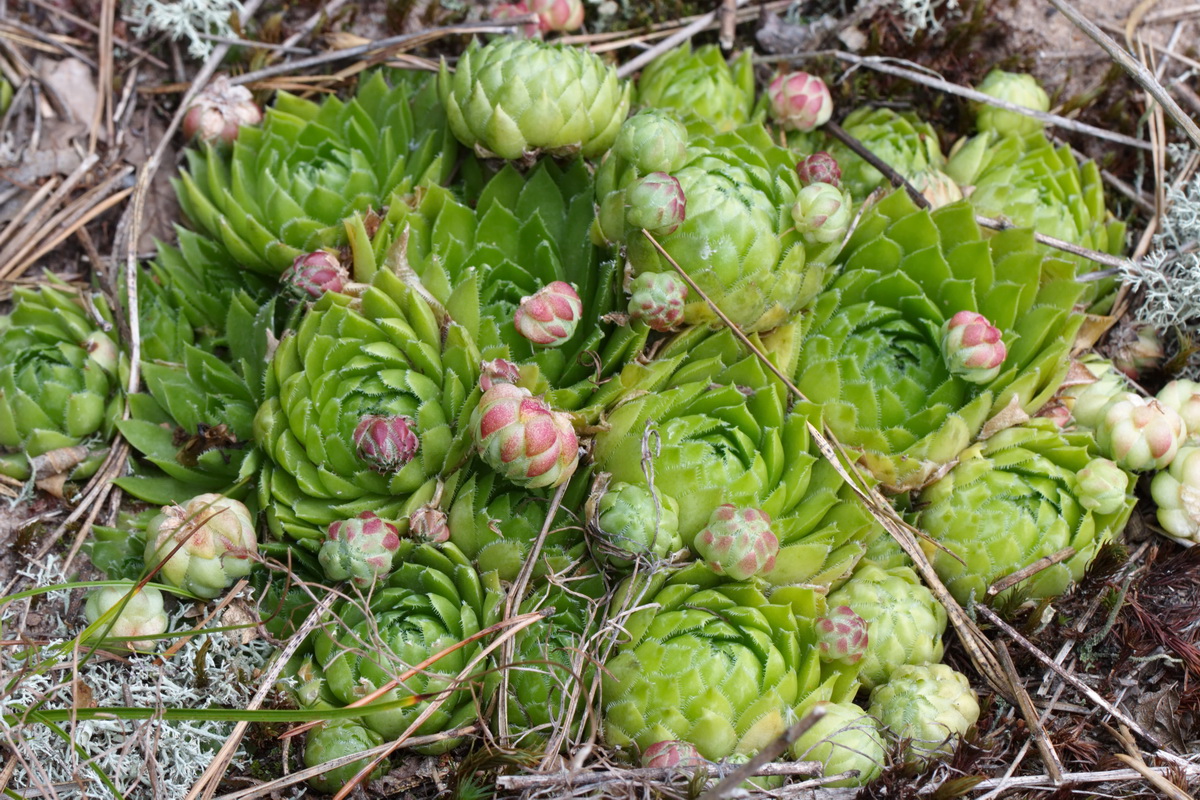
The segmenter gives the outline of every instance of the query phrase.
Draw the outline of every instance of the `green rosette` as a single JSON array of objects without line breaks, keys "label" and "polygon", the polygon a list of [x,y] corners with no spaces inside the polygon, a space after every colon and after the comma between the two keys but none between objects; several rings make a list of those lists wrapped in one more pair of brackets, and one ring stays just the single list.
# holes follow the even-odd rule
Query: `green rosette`
[{"label": "green rosette", "polygon": [[718,130],[729,130],[750,120],[755,104],[755,84],[750,50],[743,50],[730,64],[716,45],[706,45],[693,49],[689,41],[655,59],[643,69],[637,84],[637,101],[640,105],[669,110]]},{"label": "green rosette", "polygon": [[1037,419],[1001,432],[963,453],[955,467],[920,493],[915,521],[932,539],[921,544],[944,583],[960,603],[984,600],[988,586],[998,579],[1071,546],[1076,554],[1033,575],[1010,590],[1024,597],[1038,598],[1059,596],[1080,578],[1100,547],[1123,529],[1136,501],[1128,494],[1113,512],[1102,515],[1084,506],[1078,473],[1100,454],[1090,433],[1063,433],[1049,420]]},{"label": "green rosette", "polygon": [[[483,359],[504,358],[522,367],[522,384],[557,409],[576,410],[595,389],[641,350],[649,330],[644,326],[622,327],[604,317],[623,308],[615,260],[604,260],[587,235],[594,216],[592,177],[584,161],[576,160],[560,165],[546,158],[524,176],[509,164],[488,178],[483,164],[468,158],[463,171],[471,173],[463,200],[441,187],[429,187],[413,207],[403,203],[390,209],[379,230],[369,240],[360,218],[349,221],[356,276],[365,280],[385,263],[404,263],[404,270],[477,342]],[[573,285],[584,307],[580,323],[568,340],[554,347],[537,346],[519,334],[512,321],[521,300],[556,280]]]},{"label": "green rosette", "polygon": [[[814,303],[812,313],[803,319],[804,335],[794,381],[809,401],[796,407],[805,413],[820,411],[827,426],[889,492],[901,492],[921,487],[958,456],[989,422],[992,430],[1016,423],[1040,409],[1055,393],[1067,372],[1069,352],[1083,317],[1072,310],[1085,291],[1071,263],[1042,256],[1029,229],[1011,230],[985,237],[974,221],[974,210],[962,201],[932,212],[918,209],[904,192],[894,192],[866,212],[841,257],[842,272]],[[1008,354],[997,375],[985,384],[970,383],[949,372],[941,346],[941,325],[960,311],[978,312],[1001,331]]]},{"label": "green rosette", "polygon": [[[900,114],[890,109],[864,107],[856,110],[847,116],[842,124],[845,132],[859,141],[872,153],[910,181],[926,170],[943,168],[946,160],[941,151],[937,133],[931,125],[912,113]],[[863,200],[876,189],[890,184],[882,173],[839,141],[829,138],[824,147],[837,161],[842,173],[842,182],[856,200]]]},{"label": "green rosette", "polygon": [[[790,605],[773,603],[752,583],[723,583],[703,567],[686,570],[667,579],[660,572],[637,604],[649,604],[629,616],[623,627],[629,638],[604,665],[602,684],[605,741],[611,746],[644,750],[657,742],[675,740],[689,742],[708,760],[753,755],[782,734],[794,718],[793,707],[820,685],[820,666],[810,620],[797,616]],[[623,592],[633,592],[633,583],[626,583]]]},{"label": "green rosette", "polygon": [[443,60],[438,77],[438,89],[450,126],[459,140],[482,157],[497,157],[511,160],[534,157],[543,152],[560,157],[577,154],[590,158],[600,156],[612,143],[629,109],[631,86],[618,78],[615,69],[587,50],[530,39],[498,39],[480,48],[474,42],[459,58],[452,74]]},{"label": "green rosette", "polygon": [[57,449],[82,446],[89,451],[71,470],[68,476],[78,479],[92,476],[102,463],[121,405],[125,357],[117,352],[112,312],[103,296],[53,281],[35,288],[17,287],[14,291],[14,310],[0,320],[0,473],[23,481],[32,475],[31,459]]},{"label": "green rosette", "polygon": [[[500,619],[502,597],[497,583],[483,581],[462,553],[452,546],[418,545],[405,540],[397,560],[403,563],[371,597],[367,608],[350,599],[334,606],[330,621],[318,630],[312,644],[315,660],[323,672],[328,691],[342,704],[349,704],[378,689],[416,665],[459,644]],[[412,696],[423,696],[410,707],[364,714],[362,724],[387,739],[397,739],[426,708],[432,697],[447,689],[455,690],[448,700],[417,729],[416,735],[428,735],[458,728],[479,716],[470,683],[483,677],[487,664],[481,660],[476,671],[463,684],[455,681],[486,643],[476,640],[449,652],[380,696],[377,702],[393,702]],[[416,749],[429,755],[451,750],[460,740],[449,739]]]},{"label": "green rosette", "polygon": [[446,124],[432,78],[399,77],[391,88],[379,71],[362,80],[355,95],[346,102],[331,96],[318,104],[281,91],[259,127],[242,127],[232,148],[187,150],[187,168],[174,183],[183,211],[194,226],[218,243],[242,268],[273,277],[279,275],[297,256],[321,248],[337,248],[347,243],[343,220],[352,214],[402,203],[419,186],[444,182],[453,166],[456,144]]},{"label": "green rosette", "polygon": [[[328,524],[369,511],[407,531],[409,514],[432,498],[440,481],[468,460],[470,444],[466,421],[478,395],[479,352],[464,328],[448,316],[440,316],[424,297],[389,270],[379,270],[357,297],[328,292],[312,306],[295,331],[282,337],[267,369],[265,399],[254,420],[254,438],[265,455],[258,496],[273,534],[293,539],[314,553],[319,548]],[[362,417],[373,414],[406,417],[420,444],[412,458],[395,471],[381,474],[359,455],[353,435]]]}]

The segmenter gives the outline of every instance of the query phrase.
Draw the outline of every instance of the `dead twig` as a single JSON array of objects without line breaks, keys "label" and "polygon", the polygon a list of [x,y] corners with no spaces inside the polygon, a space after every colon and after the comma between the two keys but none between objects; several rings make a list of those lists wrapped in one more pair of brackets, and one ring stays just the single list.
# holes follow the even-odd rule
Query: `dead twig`
[{"label": "dead twig", "polygon": [[818,705],[810,710],[804,717],[791,726],[746,763],[720,781],[717,785],[700,796],[699,800],[722,800],[732,795],[746,779],[754,775],[756,771],[782,754],[803,734],[824,717],[825,709]]},{"label": "dead twig", "polygon": [[[662,54],[694,36],[708,27],[717,23],[718,12],[714,11],[699,17],[693,22],[660,42],[653,47],[620,66],[617,71],[618,76],[624,78],[633,74]],[[736,0],[736,6],[740,7],[748,4],[749,0]]]},{"label": "dead twig", "polygon": [[1022,682],[1006,645],[1002,642],[996,642],[996,650],[1000,663],[1013,687],[1019,711],[1024,719],[1052,782],[1056,786],[1061,785],[1063,772],[1061,761],[1048,738],[1039,716]]}]

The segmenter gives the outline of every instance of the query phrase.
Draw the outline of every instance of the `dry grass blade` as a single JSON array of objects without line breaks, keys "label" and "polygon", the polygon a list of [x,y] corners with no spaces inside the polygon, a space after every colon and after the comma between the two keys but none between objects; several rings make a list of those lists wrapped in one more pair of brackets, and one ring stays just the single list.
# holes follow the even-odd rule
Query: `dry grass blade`
[{"label": "dry grass blade", "polygon": [[1063,773],[1061,761],[1048,738],[1038,713],[1022,683],[1007,647],[1003,642],[997,642],[996,650],[1000,663],[1013,687],[1018,707],[1043,760],[1052,783],[1056,786],[1061,785]]},{"label": "dry grass blade", "polygon": [[1047,0],[1093,40],[1140,85],[1160,103],[1166,112],[1183,130],[1194,146],[1200,148],[1200,127],[1179,106],[1155,78],[1153,74],[1114,41],[1097,26],[1069,3],[1064,0]]},{"label": "dry grass blade", "polygon": [[1041,558],[1029,565],[999,579],[989,586],[986,592],[988,597],[993,597],[1025,580],[1043,570],[1061,562],[1075,555],[1076,551],[1073,547],[1068,547],[1053,554]]},{"label": "dry grass blade", "polygon": [[[1010,698],[1013,691],[993,651],[990,643],[941,582],[917,540],[917,531],[902,519],[891,505],[872,487],[863,480],[852,463],[845,463],[839,455],[840,445],[830,432],[821,432],[810,421],[807,425],[810,434],[824,456],[884,529],[892,536],[911,559],[927,586],[945,609],[972,661],[983,677],[998,691]],[[648,231],[643,230],[643,234],[697,295],[701,297],[731,331],[787,388],[798,400],[808,400],[788,377],[781,372],[719,308]]]},{"label": "dry grass blade", "polygon": [[[680,776],[686,776],[701,770],[708,771],[708,767],[681,767],[667,768],[656,767],[622,768],[609,767],[602,771],[588,772],[562,771],[548,774],[499,776],[496,781],[498,788],[516,791],[526,791],[541,789],[592,786],[608,783],[628,783],[632,782],[663,783]],[[822,775],[822,768],[820,762],[764,763],[754,770],[751,776],[794,776],[810,777]]]},{"label": "dry grass blade", "polygon": [[824,717],[825,709],[819,705],[812,709],[801,719],[788,728],[785,732],[761,750],[750,760],[727,776],[714,787],[703,794],[698,800],[722,800],[733,795],[746,779],[753,776],[758,769],[779,757],[801,736]]},{"label": "dry grass blade", "polygon": [[[617,71],[618,76],[624,78],[633,74],[663,53],[690,39],[706,28],[717,23],[719,11],[714,11],[698,17],[695,21],[664,39],[656,45],[620,66]],[[737,7],[747,5],[750,0],[736,0]]]}]

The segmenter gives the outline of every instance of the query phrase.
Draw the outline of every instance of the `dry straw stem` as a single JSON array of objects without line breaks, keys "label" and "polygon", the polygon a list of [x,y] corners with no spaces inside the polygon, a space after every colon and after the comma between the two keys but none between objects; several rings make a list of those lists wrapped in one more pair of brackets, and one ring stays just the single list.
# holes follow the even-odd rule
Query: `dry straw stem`
[{"label": "dry straw stem", "polygon": [[[841,446],[831,432],[823,432],[808,421],[807,428],[822,454],[838,472],[884,529],[892,536],[911,559],[927,586],[945,609],[973,663],[984,678],[1005,697],[1011,698],[1016,690],[1011,686],[993,651],[991,644],[941,582],[917,540],[920,532],[901,518],[891,504],[861,477],[853,463],[844,454],[840,456]],[[788,389],[798,400],[808,400],[788,377],[783,374],[717,306],[647,230],[643,234],[697,295],[703,299],[734,334]]]},{"label": "dry straw stem", "polygon": [[1069,3],[1064,0],[1048,0],[1051,4],[1092,39],[1115,61],[1130,74],[1132,78],[1157,100],[1166,112],[1184,131],[1195,147],[1200,148],[1200,128],[1179,106],[1156,79],[1152,73],[1123,49],[1097,26]]},{"label": "dry straw stem", "polygon": [[[497,788],[514,791],[525,791],[558,787],[569,787],[592,786],[608,783],[664,783],[681,776],[688,777],[701,771],[712,772],[711,766],[682,767],[617,768],[611,767],[601,772],[582,772],[562,771],[544,774],[497,776]],[[822,775],[822,768],[819,762],[800,761],[783,763],[764,763],[754,770],[752,776],[792,776],[810,777]]]},{"label": "dry straw stem", "polygon": [[699,800],[723,800],[737,792],[744,781],[756,774],[758,770],[781,755],[801,736],[825,716],[825,709],[818,705],[810,710],[806,715],[791,726],[746,763],[728,775],[715,786],[700,796]]},{"label": "dry straw stem", "polygon": [[[709,27],[717,24],[719,14],[717,10],[700,16],[696,20],[619,67],[617,71],[618,77],[624,78],[630,76],[662,54],[685,41],[689,40],[698,33]],[[748,4],[750,0],[736,0],[736,6],[740,8]]]},{"label": "dry straw stem", "polygon": [[996,643],[996,650],[1000,663],[1014,690],[1018,708],[1038,749],[1053,785],[1058,786],[1062,784],[1063,769],[1060,759],[1048,737],[1037,712],[1022,682],[1006,645],[1002,641]]}]

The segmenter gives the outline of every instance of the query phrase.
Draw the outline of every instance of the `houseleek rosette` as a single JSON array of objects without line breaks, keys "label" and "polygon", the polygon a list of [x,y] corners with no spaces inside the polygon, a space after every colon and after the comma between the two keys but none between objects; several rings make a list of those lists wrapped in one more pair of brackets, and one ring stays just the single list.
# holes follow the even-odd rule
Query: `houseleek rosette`
[{"label": "houseleek rosette", "polygon": [[[601,260],[601,253],[587,235],[594,216],[592,177],[580,159],[562,166],[546,158],[525,175],[508,165],[486,181],[472,178],[462,201],[441,187],[428,187],[414,207],[404,203],[390,208],[378,231],[369,241],[359,219],[352,225],[356,275],[369,275],[386,262],[399,241],[404,240],[404,262],[431,294],[478,343],[483,359],[503,358],[521,367],[520,385],[543,397],[554,408],[574,411],[593,390],[596,382],[611,376],[642,347],[648,332],[644,326],[622,327],[601,318],[624,307],[615,276],[617,263]],[[513,322],[522,300],[557,282],[569,284],[579,296],[582,312],[572,335],[550,347],[535,343],[521,334]],[[469,158],[463,170],[479,171],[483,167]]]},{"label": "houseleek rosette", "polygon": [[31,459],[61,448],[84,446],[89,451],[69,473],[72,478],[87,478],[97,470],[106,452],[105,441],[112,434],[114,421],[120,412],[122,359],[110,334],[101,329],[97,320],[111,331],[114,318],[103,296],[82,290],[76,291],[66,286],[44,285],[37,288],[18,287],[14,291],[15,306],[11,314],[0,319],[0,473],[22,480],[32,475]]},{"label": "houseleek rosette", "polygon": [[[468,399],[477,399],[478,351],[464,329],[448,317],[440,320],[428,301],[389,270],[379,270],[357,298],[329,291],[311,307],[293,334],[283,336],[267,370],[265,400],[254,420],[255,439],[265,454],[258,495],[274,534],[293,538],[315,553],[329,524],[369,511],[407,531],[409,515],[433,496],[440,477],[466,461],[465,420],[471,409]],[[367,417],[395,419],[419,441],[408,462],[386,470],[368,459],[356,432]]]},{"label": "houseleek rosette", "polygon": [[[318,630],[312,645],[317,664],[322,668],[328,689],[342,704],[354,703],[423,661],[460,643],[499,620],[501,601],[498,584],[484,582],[454,545],[435,546],[404,541],[396,559],[401,566],[372,594],[365,608],[361,601],[345,600],[333,607],[330,619]],[[456,689],[449,699],[418,728],[417,735],[427,735],[457,728],[478,715],[469,682],[456,683],[455,679],[485,644],[474,640],[448,653],[381,695],[376,702],[391,702],[415,695],[430,696],[405,708],[363,714],[363,724],[386,739],[396,739],[426,708],[430,698],[449,688]],[[441,753],[453,747],[459,740],[450,739],[417,749],[424,753]],[[481,678],[487,664],[481,661],[476,676]]]},{"label": "houseleek rosette", "polygon": [[[596,236],[612,244],[623,244],[632,274],[674,272],[674,268],[643,235],[630,204],[637,199],[631,192],[648,173],[660,172],[676,180],[686,212],[673,231],[654,235],[663,248],[732,322],[747,331],[765,331],[779,326],[818,291],[824,278],[824,267],[840,247],[840,240],[807,249],[791,215],[800,189],[794,153],[773,143],[762,125],[747,125],[737,130],[691,139],[685,158],[670,170],[650,171],[638,164],[638,156],[614,151],[597,172],[596,194],[599,207]],[[694,292],[689,292],[682,319],[687,324],[719,325],[721,321],[706,301]]]},{"label": "houseleek rosette", "polygon": [[1081,482],[1079,475],[1099,454],[1090,434],[1061,432],[1051,421],[1038,419],[1001,432],[961,454],[957,466],[922,492],[915,521],[933,540],[921,543],[943,582],[960,603],[982,599],[993,581],[1071,546],[1076,552],[1071,558],[1040,571],[1016,586],[1016,591],[1031,597],[1057,597],[1079,578],[1101,546],[1122,529],[1134,506],[1134,497],[1125,494],[1110,513],[1099,513],[1110,504],[1091,510],[1085,491],[1098,491],[1088,482]]},{"label": "houseleek rosette", "polygon": [[210,147],[187,151],[188,167],[175,183],[180,203],[191,223],[216,241],[245,269],[277,277],[297,256],[324,247],[340,247],[347,241],[343,220],[352,214],[399,203],[418,185],[443,182],[453,165],[455,143],[449,131],[431,79],[401,78],[390,88],[380,72],[361,81],[355,96],[346,101],[331,96],[319,104],[280,91],[261,127],[243,128],[230,150],[221,152]]},{"label": "houseleek rosette", "polygon": [[[610,473],[613,482],[649,486],[642,453],[647,446],[653,459],[654,490],[672,498],[678,506],[678,533],[685,546],[695,549],[695,540],[719,506],[728,504],[765,513],[780,546],[773,569],[762,575],[778,592],[795,585],[832,582],[849,571],[879,530],[859,505],[846,501],[849,490],[832,466],[822,461],[809,437],[809,417],[789,411],[787,389],[726,329],[697,342],[701,335],[684,336],[662,352],[662,359],[647,366],[632,364],[600,392],[612,407],[604,416],[605,427],[595,435],[592,457],[597,470]],[[819,413],[810,418],[819,425]]]},{"label": "houseleek rosette", "polygon": [[693,49],[688,41],[657,58],[643,69],[637,84],[637,100],[640,105],[672,110],[685,118],[694,117],[718,130],[729,130],[749,120],[755,103],[755,84],[750,50],[745,50],[729,64],[717,45],[706,45]]},{"label": "houseleek rosette", "polygon": [[[858,140],[871,152],[902,175],[911,180],[926,170],[943,168],[945,162],[937,134],[931,125],[912,113],[900,114],[890,109],[862,107],[849,114],[842,123],[846,133]],[[843,184],[856,200],[862,200],[877,188],[889,184],[883,174],[839,141],[830,138],[824,148],[835,158],[842,171]]]},{"label": "houseleek rosette", "polygon": [[461,55],[452,74],[443,60],[438,78],[438,89],[448,122],[458,140],[483,157],[498,157],[512,160],[533,157],[543,152],[560,157],[579,153],[588,158],[599,156],[611,145],[629,109],[631,86],[617,78],[616,70],[585,49],[549,44],[533,39],[497,39],[482,47],[473,44]]},{"label": "houseleek rosette", "polygon": [[743,583],[718,584],[718,578],[700,568],[666,579],[659,573],[638,605],[645,604],[622,624],[629,637],[603,667],[602,690],[605,741],[612,746],[646,749],[660,742],[678,740],[690,743],[707,759],[714,760],[736,755],[751,756],[785,732],[793,717],[793,706],[820,684],[820,665],[812,642],[811,621],[797,617],[790,605],[772,603],[755,585]]},{"label": "houseleek rosette", "polygon": [[[1083,317],[1071,311],[1084,290],[1067,262],[1042,257],[1029,230],[1011,230],[984,238],[968,205],[960,202],[932,212],[918,210],[904,192],[895,192],[866,212],[841,257],[842,272],[814,303],[812,314],[804,320],[805,333],[796,373],[796,384],[811,402],[797,405],[802,410],[820,408],[825,423],[846,448],[858,453],[860,462],[891,492],[919,488],[966,448],[990,419],[995,427],[1018,422],[1022,413],[1032,415],[1054,395],[1068,369],[1068,353]],[[977,312],[1001,332],[1006,355],[996,377],[977,383],[950,371],[956,354],[944,351],[943,326],[962,311]]]}]

